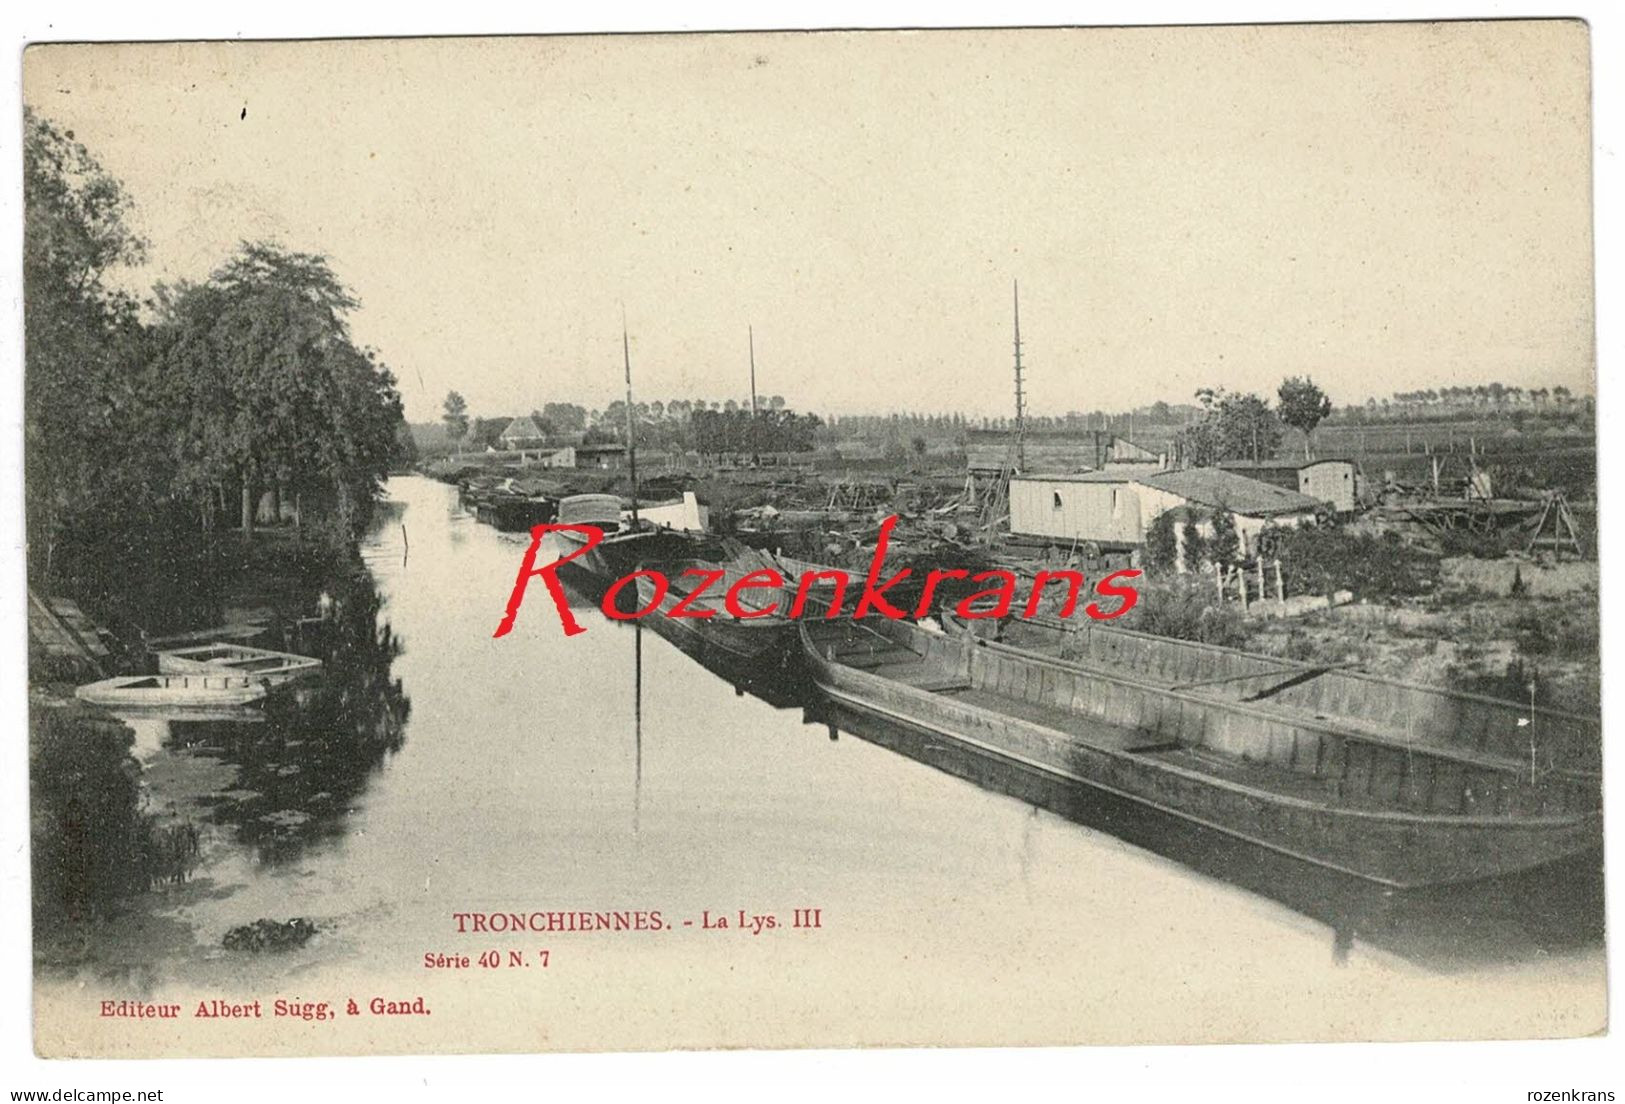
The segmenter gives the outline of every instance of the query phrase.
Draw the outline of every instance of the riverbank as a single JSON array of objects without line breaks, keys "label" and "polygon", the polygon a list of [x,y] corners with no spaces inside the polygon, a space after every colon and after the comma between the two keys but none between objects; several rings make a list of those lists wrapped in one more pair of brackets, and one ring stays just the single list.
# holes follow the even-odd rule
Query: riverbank
[{"label": "riverbank", "polygon": [[[405,513],[377,523],[361,550],[376,601],[341,593],[346,618],[325,693],[251,725],[179,724],[136,738],[152,807],[194,817],[201,835],[197,867],[183,883],[157,887],[87,933],[90,945],[39,973],[38,1031],[60,1053],[158,1046],[160,1025],[97,1019],[98,998],[344,1000],[423,995],[434,1014],[419,1020],[218,1024],[185,1035],[185,1053],[273,1054],[297,1038],[326,1053],[409,1051],[457,1038],[477,1050],[602,1049],[659,1037],[665,1045],[766,1045],[789,1016],[808,1044],[934,1038],[965,1005],[1000,1009],[975,1026],[982,1041],[1006,1039],[1013,1024],[1055,1023],[1054,1039],[1116,1041],[1152,1022],[1171,1040],[1232,1038],[1225,1010],[1257,997],[1249,1035],[1273,1038],[1333,1037],[1373,1007],[1390,1009],[1375,1034],[1576,1033],[1600,1023],[1603,990],[1600,909],[1573,870],[1476,891],[1390,896],[1235,847],[1092,795],[1031,793],[986,764],[945,762],[941,743],[898,729],[829,728],[794,698],[774,704],[705,668],[652,631],[606,621],[587,603],[577,613],[592,631],[569,638],[548,618],[522,618],[509,637],[491,639],[526,541],[474,522],[445,485],[408,478],[390,484]],[[426,952],[481,954],[492,937],[457,933],[454,913],[542,910],[660,910],[671,931],[559,935],[518,945],[553,952],[548,968],[475,973],[424,968]],[[227,934],[261,919],[313,923],[311,939],[285,952],[228,949]],[[782,917],[771,933],[704,928],[704,918],[744,910]],[[823,927],[808,933],[787,927],[796,908],[822,908]],[[646,1000],[655,983],[670,1001]]]},{"label": "riverbank", "polygon": [[[365,620],[365,639],[373,640],[376,600],[355,547],[335,553],[286,530],[270,530],[249,543],[230,537],[198,552],[217,569],[190,592],[195,602],[175,602],[168,610],[146,608],[140,586],[110,600],[84,581],[60,580],[109,630],[115,642],[104,671],[31,660],[29,730],[36,963],[47,971],[104,970],[151,958],[153,938],[165,925],[149,926],[155,910],[192,892],[194,873],[207,871],[244,825],[265,817],[264,832],[310,820],[309,814],[285,807],[239,785],[241,752],[254,733],[287,732],[295,716],[315,718],[334,689],[328,682],[279,693],[240,722],[170,719],[162,714],[116,714],[75,699],[75,685],[111,674],[144,674],[155,670],[147,639],[229,624],[250,643],[303,652],[344,673],[370,653],[346,637],[348,623]],[[295,753],[281,755],[275,769],[300,770]],[[187,747],[184,757],[170,753],[175,743]]]},{"label": "riverbank", "polygon": [[1312,612],[1296,619],[1253,619],[1243,622],[1240,648],[1310,663],[1357,668],[1379,676],[1480,693],[1534,704],[1594,716],[1600,712],[1601,680],[1597,594],[1586,587],[1543,597],[1488,593],[1464,586],[1447,586],[1435,595],[1396,602],[1360,602]]}]

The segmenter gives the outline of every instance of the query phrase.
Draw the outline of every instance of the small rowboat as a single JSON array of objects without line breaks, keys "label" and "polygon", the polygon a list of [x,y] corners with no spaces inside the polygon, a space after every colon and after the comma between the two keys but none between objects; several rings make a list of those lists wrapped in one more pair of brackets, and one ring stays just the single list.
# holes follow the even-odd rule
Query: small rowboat
[{"label": "small rowboat", "polygon": [[159,651],[157,655],[159,674],[250,674],[272,688],[316,674],[322,666],[321,660],[289,653],[225,642],[213,642],[197,646]]},{"label": "small rowboat", "polygon": [[94,704],[111,708],[162,709],[243,705],[262,700],[269,691],[265,681],[257,676],[212,672],[200,673],[123,676],[106,679],[80,686],[74,691],[77,698]]}]

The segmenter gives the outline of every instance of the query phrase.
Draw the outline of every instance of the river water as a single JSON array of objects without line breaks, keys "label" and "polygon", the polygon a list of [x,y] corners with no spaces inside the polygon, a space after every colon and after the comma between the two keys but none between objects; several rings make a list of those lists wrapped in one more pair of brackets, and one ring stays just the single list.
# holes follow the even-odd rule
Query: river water
[{"label": "river water", "polygon": [[[40,974],[37,1031],[60,1049],[184,1053],[319,1053],[927,1043],[964,1044],[1557,1035],[1596,1030],[1605,1016],[1600,876],[1582,864],[1498,884],[1416,895],[1388,894],[1085,795],[1012,785],[999,770],[940,745],[827,717],[738,688],[653,632],[607,621],[581,596],[571,598],[585,632],[567,638],[541,586],[533,588],[510,635],[494,638],[526,541],[480,525],[458,507],[455,489],[416,477],[391,480],[387,506],[362,549],[368,575],[337,588],[337,648],[321,689],[270,709],[264,722],[144,723],[137,742],[153,810],[202,825],[200,863],[185,882],[155,890],[100,934],[90,965]],[[659,911],[666,930],[492,935],[458,931],[457,912]],[[260,1021],[124,1021],[95,1014],[106,998],[194,1001],[203,996],[264,1003]],[[318,935],[296,950],[255,955],[223,948],[224,933],[260,918],[313,920]],[[272,1018],[271,1000],[330,1002],[337,1019]],[[422,996],[430,1015],[380,1016],[366,1011],[373,996],[406,1002]],[[425,968],[426,953],[473,958],[470,968]],[[791,928],[795,909],[819,909],[819,927]],[[776,924],[752,935],[754,915]]]}]

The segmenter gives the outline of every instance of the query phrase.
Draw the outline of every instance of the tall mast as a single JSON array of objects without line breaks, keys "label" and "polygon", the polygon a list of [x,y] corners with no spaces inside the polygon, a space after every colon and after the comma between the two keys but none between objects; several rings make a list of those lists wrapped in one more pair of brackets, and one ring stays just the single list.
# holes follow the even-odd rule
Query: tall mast
[{"label": "tall mast", "polygon": [[750,389],[751,411],[753,422],[758,413],[757,402],[757,391],[754,358],[753,327],[748,327],[750,375]]},{"label": "tall mast", "polygon": [[641,787],[643,759],[641,718],[642,710],[642,648],[641,643],[642,621],[634,621],[634,681],[635,687],[634,702],[635,745],[634,808],[634,834],[640,829],[641,810]]},{"label": "tall mast", "polygon": [[1022,345],[1019,323],[1019,281],[1013,281],[1014,329],[1014,365],[1016,432],[1016,471],[1025,470],[1025,427],[1024,416],[1025,410],[1023,384]]},{"label": "tall mast", "polygon": [[631,483],[632,520],[635,527],[639,521],[637,472],[636,473],[633,398],[629,352],[629,340],[627,330],[625,312],[623,304],[623,358],[625,369],[626,397],[627,447],[628,464]]}]

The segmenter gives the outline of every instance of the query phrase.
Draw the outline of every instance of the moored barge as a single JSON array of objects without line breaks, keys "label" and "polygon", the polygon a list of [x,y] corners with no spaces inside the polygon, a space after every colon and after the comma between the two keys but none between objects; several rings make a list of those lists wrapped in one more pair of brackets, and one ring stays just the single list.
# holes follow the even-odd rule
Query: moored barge
[{"label": "moored barge", "polygon": [[1358,726],[1155,682],[1121,671],[1088,668],[1051,657],[897,622],[802,621],[800,627],[805,661],[816,684],[835,704],[937,739],[946,739],[994,756],[1010,766],[1099,790],[1326,868],[1400,888],[1467,882],[1526,870],[1594,849],[1601,844],[1600,777],[1588,771],[1541,769],[1519,758]]}]

